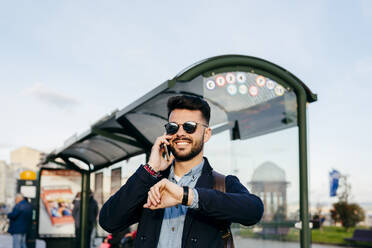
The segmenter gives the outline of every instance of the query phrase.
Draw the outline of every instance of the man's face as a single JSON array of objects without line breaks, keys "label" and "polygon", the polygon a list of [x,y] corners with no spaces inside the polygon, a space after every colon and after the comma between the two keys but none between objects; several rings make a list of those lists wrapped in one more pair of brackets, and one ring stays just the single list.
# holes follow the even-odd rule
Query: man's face
[{"label": "man's face", "polygon": [[209,139],[209,135],[207,132],[211,130],[199,124],[207,124],[203,118],[202,113],[198,110],[176,109],[171,112],[169,118],[169,122],[174,122],[180,124],[184,123],[188,121],[192,121],[198,123],[197,127],[194,133],[190,134],[184,131],[182,124],[174,135],[170,141],[170,149],[172,153],[177,161],[186,161],[190,160],[199,154],[203,150],[203,146],[205,142]]}]

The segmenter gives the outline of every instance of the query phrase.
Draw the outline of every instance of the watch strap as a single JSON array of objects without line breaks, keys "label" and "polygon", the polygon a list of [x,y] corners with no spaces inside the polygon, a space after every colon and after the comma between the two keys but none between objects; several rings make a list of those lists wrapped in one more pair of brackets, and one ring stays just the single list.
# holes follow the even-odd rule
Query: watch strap
[{"label": "watch strap", "polygon": [[183,205],[187,206],[189,193],[189,187],[185,186],[183,186],[183,192],[182,205]]}]

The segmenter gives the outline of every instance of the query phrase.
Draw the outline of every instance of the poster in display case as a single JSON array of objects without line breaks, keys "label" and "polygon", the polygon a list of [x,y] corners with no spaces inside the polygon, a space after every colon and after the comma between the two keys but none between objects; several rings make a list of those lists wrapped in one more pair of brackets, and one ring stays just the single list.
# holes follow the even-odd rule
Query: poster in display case
[{"label": "poster in display case", "polygon": [[59,169],[45,169],[41,171],[40,182],[39,218],[39,227],[38,229],[40,237],[74,237],[75,231],[74,219],[72,215],[72,211],[74,207],[74,200],[78,192],[81,192],[81,174],[78,172],[73,170]]}]

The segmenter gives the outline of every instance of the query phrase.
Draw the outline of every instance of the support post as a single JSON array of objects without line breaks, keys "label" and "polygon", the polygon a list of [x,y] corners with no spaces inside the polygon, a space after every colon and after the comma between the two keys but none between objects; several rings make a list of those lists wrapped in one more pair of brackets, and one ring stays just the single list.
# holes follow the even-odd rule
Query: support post
[{"label": "support post", "polygon": [[81,198],[80,207],[80,247],[83,248],[89,248],[87,244],[90,244],[90,237],[88,221],[88,206],[89,202],[90,186],[90,173],[88,172],[82,172]]},{"label": "support post", "polygon": [[299,140],[299,142],[300,175],[300,217],[302,224],[300,232],[300,236],[301,248],[309,248],[311,243],[311,234],[309,226],[309,211],[308,204],[309,206],[308,197],[308,178],[307,155],[307,131],[306,106],[306,102],[305,95],[304,91],[300,91],[298,95],[297,93],[298,113]]}]

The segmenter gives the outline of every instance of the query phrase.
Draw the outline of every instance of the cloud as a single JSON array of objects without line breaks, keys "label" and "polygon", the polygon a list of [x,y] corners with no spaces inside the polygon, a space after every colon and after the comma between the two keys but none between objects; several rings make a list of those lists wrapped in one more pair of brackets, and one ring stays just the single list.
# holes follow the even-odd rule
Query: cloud
[{"label": "cloud", "polygon": [[31,88],[26,89],[22,92],[23,94],[28,95],[35,97],[41,101],[42,102],[62,109],[71,108],[78,105],[79,101],[76,99],[54,90],[48,88],[44,85],[41,83],[35,83],[35,84],[30,87]]}]

